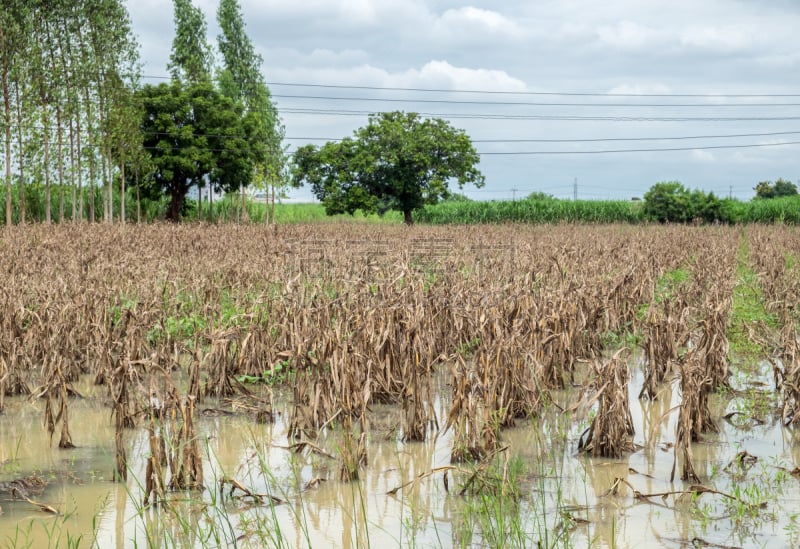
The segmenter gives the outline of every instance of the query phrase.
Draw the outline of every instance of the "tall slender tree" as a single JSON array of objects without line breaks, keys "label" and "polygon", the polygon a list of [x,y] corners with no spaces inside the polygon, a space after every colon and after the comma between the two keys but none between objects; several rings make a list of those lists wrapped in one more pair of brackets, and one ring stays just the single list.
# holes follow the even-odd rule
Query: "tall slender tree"
[{"label": "tall slender tree", "polygon": [[53,35],[51,29],[52,20],[59,17],[58,6],[47,6],[39,5],[35,11],[34,39],[31,44],[31,59],[34,64],[32,74],[32,79],[35,84],[39,108],[39,117],[42,160],[37,163],[37,174],[44,179],[45,187],[45,220],[47,224],[51,223],[51,144],[52,138],[50,125],[54,90],[58,83],[54,73],[54,68],[49,53]]},{"label": "tall slender tree", "polygon": [[[256,125],[252,138],[255,147],[256,161],[251,179],[261,186],[266,186],[267,180],[274,185],[285,166],[285,156],[283,146],[284,128],[261,70],[263,59],[255,50],[251,41],[247,34],[239,0],[220,0],[217,17],[221,32],[218,38],[218,46],[222,61],[222,67],[218,74],[218,81],[221,92],[236,101],[241,101],[247,112],[253,115]],[[242,188],[242,211],[244,214],[244,188]]]},{"label": "tall slender tree", "polygon": [[173,80],[189,83],[207,82],[211,80],[212,53],[206,37],[207,33],[207,25],[202,11],[191,3],[191,0],[173,0],[174,6],[174,18],[176,33],[172,43],[172,48],[168,66]]},{"label": "tall slender tree", "polygon": [[12,223],[12,201],[11,140],[13,121],[11,94],[11,82],[19,73],[22,65],[27,62],[26,56],[22,54],[26,46],[31,26],[31,11],[28,4],[25,0],[4,0],[0,15],[0,84],[3,96],[3,118],[2,122],[5,135],[4,143],[5,147],[5,168],[6,198],[5,221],[8,226]]},{"label": "tall slender tree", "polygon": [[88,38],[91,48],[95,78],[99,132],[100,167],[103,178],[103,204],[104,220],[110,222],[114,219],[113,202],[113,180],[115,176],[114,135],[119,133],[119,124],[127,123],[114,112],[125,108],[124,103],[129,97],[129,93],[120,90],[125,87],[134,87],[138,82],[138,76],[140,68],[138,58],[138,45],[132,35],[129,15],[121,0],[83,0],[91,5],[89,12],[91,20]]}]

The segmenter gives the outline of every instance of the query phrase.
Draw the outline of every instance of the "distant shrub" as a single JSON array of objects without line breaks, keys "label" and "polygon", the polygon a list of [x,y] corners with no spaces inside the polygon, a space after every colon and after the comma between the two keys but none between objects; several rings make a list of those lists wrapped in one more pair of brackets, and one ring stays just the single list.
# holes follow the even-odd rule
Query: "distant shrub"
[{"label": "distant shrub", "polygon": [[644,215],[647,220],[659,222],[685,223],[699,220],[707,223],[722,221],[723,208],[722,201],[712,193],[706,193],[699,190],[689,191],[681,183],[674,181],[656,183],[644,196]]}]

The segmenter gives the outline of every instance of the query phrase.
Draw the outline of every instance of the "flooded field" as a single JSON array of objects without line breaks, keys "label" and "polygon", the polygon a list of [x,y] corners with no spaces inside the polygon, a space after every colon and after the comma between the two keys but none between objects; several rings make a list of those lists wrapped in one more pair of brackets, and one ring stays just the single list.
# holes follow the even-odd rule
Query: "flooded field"
[{"label": "flooded field", "polygon": [[153,228],[100,230],[52,228],[3,233],[0,254],[16,275],[0,301],[0,390],[0,545],[14,547],[513,546],[572,547],[794,547],[800,543],[800,442],[796,438],[798,359],[794,302],[799,281],[792,259],[800,239],[792,229],[566,227],[464,229],[456,238],[441,228],[359,235],[360,227],[328,227],[274,237],[254,228],[166,227],[167,241]]},{"label": "flooded field", "polygon": [[[332,477],[335,469],[330,458],[306,452],[298,454],[288,450],[286,400],[272,425],[257,424],[247,417],[206,413],[198,422],[208,488],[201,494],[172,493],[168,507],[142,508],[145,456],[149,453],[146,431],[128,433],[131,477],[126,484],[113,483],[114,430],[99,394],[83,384],[85,400],[74,402],[75,450],[55,449],[41,423],[41,404],[18,398],[10,401],[0,421],[4,482],[34,474],[48,484],[34,499],[62,513],[57,517],[20,498],[4,497],[0,528],[5,546],[68,546],[70,539],[80,546],[119,547],[163,545],[196,546],[385,546],[502,546],[507,534],[516,533],[520,542],[547,538],[552,546],[636,547],[645,544],[668,547],[791,547],[800,542],[800,479],[791,473],[800,461],[800,449],[792,432],[754,415],[735,422],[720,421],[721,432],[693,448],[693,460],[707,488],[721,493],[693,494],[683,482],[670,482],[676,413],[669,410],[679,403],[677,390],[665,385],[657,401],[646,401],[632,407],[638,450],[623,459],[590,458],[576,451],[582,421],[552,409],[541,418],[503,432],[502,443],[509,446],[509,455],[519,461],[518,499],[502,503],[458,495],[456,480],[447,489],[441,473],[427,474],[450,466],[451,436],[443,436],[434,442],[401,444],[392,438],[397,409],[378,407],[372,412],[368,463],[359,482],[342,483]],[[258,502],[241,494],[226,499],[230,486],[219,492],[220,479],[234,478],[254,493],[275,495],[281,502]],[[716,402],[720,416],[747,404],[734,397]],[[436,408],[446,414],[448,389],[442,381]],[[631,398],[635,400],[642,378],[634,361]],[[500,518],[496,531],[484,537],[479,524]],[[558,397],[566,403],[576,394],[566,391]],[[633,490],[655,496],[635,498]],[[498,510],[484,508],[496,504],[510,507]],[[326,435],[328,448],[337,434]]]}]

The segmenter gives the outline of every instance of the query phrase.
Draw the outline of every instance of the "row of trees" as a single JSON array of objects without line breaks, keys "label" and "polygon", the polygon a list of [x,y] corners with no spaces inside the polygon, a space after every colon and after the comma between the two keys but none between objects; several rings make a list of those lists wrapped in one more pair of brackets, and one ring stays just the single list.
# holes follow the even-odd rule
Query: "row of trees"
[{"label": "row of trees", "polygon": [[[194,186],[201,193],[236,192],[252,184],[261,188],[281,180],[287,161],[283,146],[284,129],[260,68],[262,61],[248,37],[238,0],[220,0],[216,16],[220,27],[216,56],[207,40],[204,13],[189,0],[174,0],[175,35],[169,62],[170,83],[141,86],[138,48],[123,0],[5,0],[0,16],[0,86],[3,98],[1,123],[4,149],[5,224],[13,223],[12,190],[16,180],[19,222],[26,222],[26,186],[33,182],[43,185],[45,222],[52,222],[52,188],[57,189],[58,219],[125,219],[127,186],[153,200],[169,195],[168,219],[179,220],[189,191]],[[449,183],[484,185],[484,177],[477,168],[479,158],[468,135],[443,120],[425,118],[413,113],[394,112],[375,115],[351,137],[319,147],[307,144],[294,154],[292,177],[295,186],[308,184],[330,214],[400,210],[409,224],[414,210],[449,196]],[[657,221],[719,220],[720,202],[714,195],[686,189],[678,182],[657,183],[645,196],[645,214]],[[781,179],[759,183],[755,190],[759,199],[798,194],[795,184]],[[95,193],[101,193],[102,214],[96,211]]]},{"label": "row of trees", "polygon": [[44,182],[47,207],[46,221],[50,221],[51,185],[58,184],[59,219],[64,220],[65,189],[71,189],[72,219],[84,216],[83,186],[89,187],[89,218],[96,219],[94,194],[99,187],[104,194],[103,217],[107,219],[113,215],[110,182],[112,170],[126,163],[126,149],[133,157],[139,130],[132,98],[139,74],[137,45],[131,33],[129,16],[121,0],[87,0],[79,2],[67,0],[5,0],[0,15],[0,85],[3,97],[2,118],[6,198],[5,203],[5,222],[12,223],[12,163],[16,163],[20,205],[19,220],[24,222],[26,217],[24,185],[31,180]]},{"label": "row of trees", "polygon": [[[123,0],[5,0],[0,15],[0,88],[3,100],[1,121],[6,224],[26,221],[25,187],[33,182],[43,185],[45,221],[51,223],[52,200],[58,200],[58,219],[125,220],[126,185],[133,185],[147,197],[170,196],[168,218],[178,219],[190,186],[213,189],[217,192],[237,190],[252,183],[263,186],[279,177],[284,168],[283,127],[260,69],[262,61],[248,38],[238,0],[220,0],[217,16],[221,31],[218,41],[219,67],[214,66],[215,56],[206,38],[206,23],[202,12],[188,0],[173,0],[176,32],[168,67],[173,80],[168,84],[142,86],[137,44]],[[102,193],[102,213],[95,211],[95,193]],[[18,206],[12,212],[12,197]]]},{"label": "row of trees", "polygon": [[[712,193],[708,193],[698,190],[691,191],[678,182],[671,181],[658,183],[652,186],[644,196],[644,214],[647,220],[662,222],[676,222],[681,223],[701,221],[708,223],[722,220],[726,217],[723,213],[723,201]],[[756,193],[756,199],[771,199],[798,195],[797,187],[793,183],[779,178],[775,183],[768,181],[762,181],[754,189]]]}]

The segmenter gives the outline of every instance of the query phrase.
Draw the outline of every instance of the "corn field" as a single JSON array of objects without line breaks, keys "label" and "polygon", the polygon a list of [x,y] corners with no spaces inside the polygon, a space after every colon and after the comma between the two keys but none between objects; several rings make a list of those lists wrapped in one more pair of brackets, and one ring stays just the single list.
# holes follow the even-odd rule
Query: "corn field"
[{"label": "corn field", "polygon": [[[80,387],[89,380],[115,434],[109,462],[114,482],[127,482],[135,455],[146,455],[145,473],[128,495],[138,506],[167,509],[185,494],[227,489],[254,504],[283,505],[288,498],[258,493],[235,475],[209,479],[198,424],[210,415],[242,415],[255,425],[272,424],[280,415],[286,432],[273,432],[273,444],[327,463],[316,468],[306,490],[326,481],[345,489],[368,472],[379,439],[395,441],[399,448],[448,441],[447,461],[420,471],[415,481],[442,483],[454,499],[480,494],[524,500],[509,478],[510,435],[530,425],[547,425],[555,413],[564,423],[562,459],[611,460],[669,452],[672,470],[661,473],[664,499],[689,494],[751,504],[745,497],[716,488],[714,473],[692,450],[718,436],[723,422],[789,429],[800,423],[800,358],[797,335],[800,288],[800,233],[783,226],[711,227],[581,225],[424,227],[353,224],[278,226],[83,225],[7,227],[0,232],[0,267],[6,275],[0,291],[0,412],[12,401],[35,405],[53,446],[69,455],[83,426],[74,420],[73,407],[82,397]],[[543,529],[527,533],[526,542],[554,545],[592,538],[571,508],[561,505]],[[0,475],[0,506],[46,498],[47,490],[23,489],[40,477],[7,472]],[[607,496],[648,505],[651,499],[628,473],[604,482]],[[660,406],[661,416],[650,425],[637,425],[631,409]],[[490,543],[487,525],[471,525],[475,543]],[[376,429],[376,410],[392,410],[389,429]],[[590,481],[598,473],[587,464]],[[531,478],[522,483],[536,493]],[[780,465],[789,472],[800,464]]]}]

